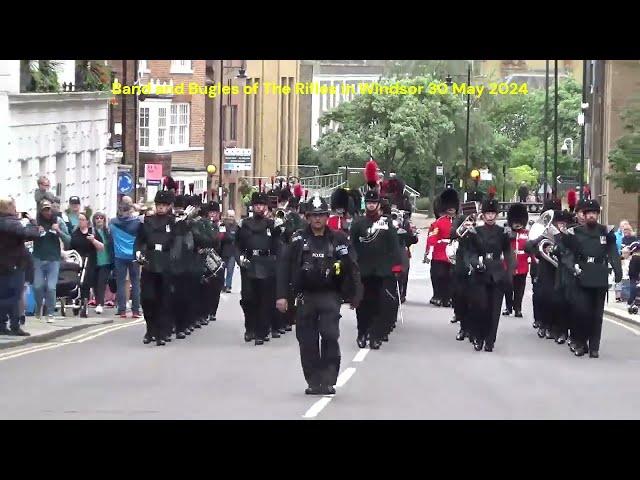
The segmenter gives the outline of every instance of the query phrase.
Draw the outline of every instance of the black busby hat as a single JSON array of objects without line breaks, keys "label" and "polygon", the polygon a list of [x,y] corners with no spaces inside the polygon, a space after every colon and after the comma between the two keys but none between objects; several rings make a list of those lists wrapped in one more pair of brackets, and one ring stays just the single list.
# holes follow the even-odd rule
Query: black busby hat
[{"label": "black busby hat", "polygon": [[173,204],[175,200],[175,195],[169,191],[165,190],[161,190],[157,192],[155,196],[154,203],[159,204]]},{"label": "black busby hat", "polygon": [[543,204],[543,211],[552,210],[560,210],[562,209],[561,200],[557,198],[552,198],[554,199],[546,199]]},{"label": "black busby hat", "polygon": [[451,189],[447,188],[439,195],[440,199],[439,206],[441,213],[450,208],[454,208],[457,212],[459,209],[459,197],[458,193],[455,189]]},{"label": "black busby hat", "polygon": [[329,207],[326,201],[317,194],[308,202],[306,212],[310,214],[329,214]]},{"label": "black busby hat", "polygon": [[207,203],[207,212],[220,212],[220,206],[218,202],[216,201],[211,201]]},{"label": "black busby hat", "polygon": [[555,223],[560,222],[568,223],[572,223],[573,219],[573,215],[569,211],[565,210],[554,210],[553,222]]},{"label": "black busby hat", "polygon": [[515,222],[523,226],[527,225],[528,219],[528,212],[527,208],[524,204],[520,203],[515,203],[510,206],[507,212],[507,223],[511,228]]},{"label": "black busby hat", "polygon": [[367,202],[380,202],[380,198],[378,192],[375,190],[370,190],[366,192],[364,198],[366,203]]},{"label": "black busby hat", "polygon": [[269,199],[267,194],[263,192],[255,192],[252,196],[252,205],[261,204],[265,205],[269,205]]},{"label": "black busby hat", "polygon": [[278,202],[283,202],[290,201],[293,196],[291,191],[288,186],[285,187],[280,189],[278,193]]},{"label": "black busby hat", "polygon": [[586,201],[584,206],[582,210],[583,210],[584,213],[591,212],[596,212],[600,213],[601,209],[599,202],[596,200],[591,199],[591,200]]},{"label": "black busby hat", "polygon": [[491,212],[498,213],[499,209],[498,201],[494,199],[487,199],[482,202],[482,213],[487,213]]},{"label": "black busby hat", "polygon": [[343,188],[338,188],[332,193],[331,198],[331,210],[342,210],[347,211],[349,207],[349,192]]}]

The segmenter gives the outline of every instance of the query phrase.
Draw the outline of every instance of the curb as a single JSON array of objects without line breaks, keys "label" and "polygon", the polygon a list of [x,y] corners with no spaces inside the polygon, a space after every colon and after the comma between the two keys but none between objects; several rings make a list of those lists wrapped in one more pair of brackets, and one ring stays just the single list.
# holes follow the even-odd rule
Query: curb
[{"label": "curb", "polygon": [[50,332],[39,335],[36,335],[28,337],[20,337],[22,339],[0,344],[0,350],[11,348],[32,343],[43,343],[64,335],[88,328],[96,326],[111,324],[116,322],[112,319],[96,323],[71,326],[67,328],[63,328]]},{"label": "curb", "polygon": [[640,327],[640,319],[637,320],[629,317],[627,314],[625,317],[625,315],[614,311],[610,309],[605,308],[604,313],[607,316],[609,316],[626,322],[634,325]]}]

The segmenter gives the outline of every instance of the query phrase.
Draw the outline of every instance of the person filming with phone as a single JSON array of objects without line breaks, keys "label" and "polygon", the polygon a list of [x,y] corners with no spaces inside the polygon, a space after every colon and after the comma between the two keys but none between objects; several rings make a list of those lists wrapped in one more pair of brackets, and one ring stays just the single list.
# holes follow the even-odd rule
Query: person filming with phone
[{"label": "person filming with phone", "polygon": [[90,289],[95,283],[97,267],[97,252],[104,250],[104,244],[96,239],[89,221],[85,213],[78,213],[78,225],[72,234],[71,239],[71,248],[79,253],[82,258],[84,268],[84,272],[81,278],[81,302],[80,317],[87,318],[88,303],[90,294]]}]

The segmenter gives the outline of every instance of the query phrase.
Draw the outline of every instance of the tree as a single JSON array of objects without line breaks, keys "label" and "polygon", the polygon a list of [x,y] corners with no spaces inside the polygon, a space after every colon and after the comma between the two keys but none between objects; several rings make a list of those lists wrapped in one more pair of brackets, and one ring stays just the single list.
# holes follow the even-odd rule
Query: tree
[{"label": "tree", "polygon": [[333,121],[339,125],[338,130],[329,132],[320,138],[317,145],[323,159],[331,159],[323,162],[324,167],[330,165],[333,170],[342,165],[361,167],[367,159],[370,148],[380,168],[386,171],[393,170],[412,179],[414,188],[422,189],[430,175],[426,172],[435,172],[438,142],[442,136],[455,132],[454,116],[462,107],[461,99],[453,96],[428,94],[428,84],[433,81],[431,77],[417,77],[395,81],[382,80],[379,85],[397,85],[405,87],[423,87],[423,93],[400,95],[382,93],[362,94],[326,113],[318,121],[322,127]]}]

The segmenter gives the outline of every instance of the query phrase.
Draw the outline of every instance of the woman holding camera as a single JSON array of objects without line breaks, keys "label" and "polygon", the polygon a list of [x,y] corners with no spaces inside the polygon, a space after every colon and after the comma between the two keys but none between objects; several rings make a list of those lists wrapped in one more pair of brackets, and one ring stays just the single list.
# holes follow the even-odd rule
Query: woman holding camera
[{"label": "woman holding camera", "polygon": [[80,212],[79,217],[79,223],[71,237],[71,248],[77,251],[82,258],[84,267],[84,272],[80,286],[81,290],[81,304],[80,317],[87,318],[88,301],[90,293],[90,288],[95,284],[97,259],[97,251],[104,251],[104,244],[96,239],[86,214]]}]

